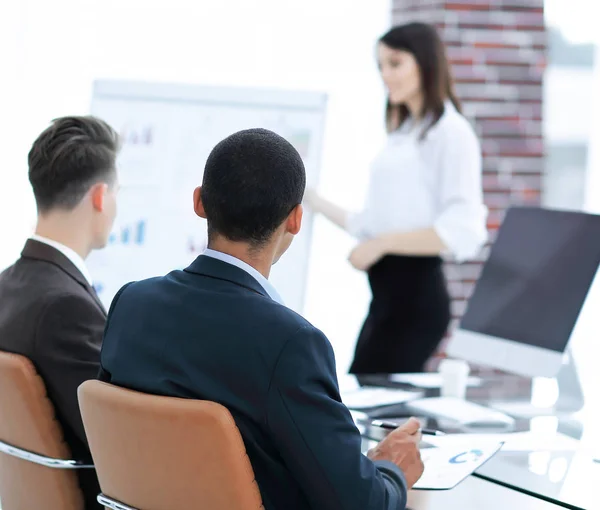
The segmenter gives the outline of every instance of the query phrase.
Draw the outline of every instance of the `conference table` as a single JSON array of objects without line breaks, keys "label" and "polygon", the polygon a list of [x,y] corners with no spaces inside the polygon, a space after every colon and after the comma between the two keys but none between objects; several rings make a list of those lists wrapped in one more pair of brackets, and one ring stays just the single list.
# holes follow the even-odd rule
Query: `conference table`
[{"label": "conference table", "polygon": [[[586,421],[586,412],[557,415],[537,409],[535,413],[524,413],[516,419],[514,430],[509,434],[498,431],[489,431],[496,436],[506,439],[505,446],[470,477],[450,491],[414,491],[411,495],[411,510],[425,510],[458,508],[462,510],[506,508],[525,509],[565,508],[579,510],[600,510],[600,463],[594,459],[600,454],[600,442],[594,442],[600,434],[596,421]],[[491,376],[482,377],[478,386],[470,387],[467,393],[467,400],[493,407],[500,402],[517,404],[531,402],[533,387],[532,380],[511,375],[495,374]],[[356,421],[362,434],[365,449],[389,432],[369,426],[370,418],[383,418],[400,422],[411,414],[400,405],[387,406],[384,413],[380,409],[369,418]],[[439,388],[420,389],[408,384],[395,382],[390,375],[364,376],[358,378],[362,386],[393,387],[418,391],[421,396],[439,396]],[[460,434],[466,432],[461,427],[450,422],[423,416],[419,417],[425,427],[438,429],[450,434]]]}]

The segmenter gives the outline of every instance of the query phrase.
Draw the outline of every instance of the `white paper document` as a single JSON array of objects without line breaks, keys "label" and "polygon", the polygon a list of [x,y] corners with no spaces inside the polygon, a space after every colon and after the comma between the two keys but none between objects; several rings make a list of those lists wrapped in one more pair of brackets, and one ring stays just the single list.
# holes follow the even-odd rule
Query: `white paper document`
[{"label": "white paper document", "polygon": [[357,390],[341,393],[341,397],[344,404],[351,409],[366,409],[381,406],[397,404],[403,403],[420,397],[421,393],[388,388],[370,387],[365,387]]},{"label": "white paper document", "polygon": [[[425,468],[423,475],[412,489],[419,490],[449,490],[456,486],[497,453],[502,447],[503,443],[489,440],[477,442],[457,442],[451,441],[445,444],[444,438],[440,438],[434,443],[435,447],[423,449],[421,453]],[[433,438],[426,437],[428,441]]]},{"label": "white paper document", "polygon": [[[433,372],[431,373],[416,373],[396,374],[390,375],[390,380],[394,382],[409,384],[419,388],[428,389],[432,389],[441,388],[442,384],[442,379],[441,374]],[[478,377],[470,376],[466,384],[471,387],[481,386],[482,380]]]},{"label": "white paper document", "polygon": [[478,444],[485,441],[500,442],[504,443],[502,450],[504,452],[530,452],[541,451],[550,452],[552,451],[573,452],[581,449],[581,442],[578,440],[560,433],[544,434],[532,432],[515,432],[513,433],[485,434],[457,434],[443,436],[440,438],[433,438],[436,442],[445,446],[454,445],[459,445],[467,443],[472,444]]}]

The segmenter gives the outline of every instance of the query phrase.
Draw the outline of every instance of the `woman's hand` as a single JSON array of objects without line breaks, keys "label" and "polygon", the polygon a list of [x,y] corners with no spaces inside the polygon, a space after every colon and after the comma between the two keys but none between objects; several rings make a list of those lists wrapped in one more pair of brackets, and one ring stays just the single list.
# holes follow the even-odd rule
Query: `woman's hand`
[{"label": "woman's hand", "polygon": [[355,247],[350,254],[349,260],[353,267],[359,270],[366,271],[377,262],[385,255],[381,241],[378,239],[370,239],[372,240],[364,241]]}]

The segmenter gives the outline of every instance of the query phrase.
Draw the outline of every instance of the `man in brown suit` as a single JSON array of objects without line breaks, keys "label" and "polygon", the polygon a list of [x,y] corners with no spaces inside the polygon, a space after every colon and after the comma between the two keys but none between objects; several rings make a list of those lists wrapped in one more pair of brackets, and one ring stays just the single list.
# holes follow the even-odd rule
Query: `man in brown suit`
[{"label": "man in brown suit", "polygon": [[[115,161],[119,145],[118,136],[111,127],[98,118],[88,117],[66,117],[55,120],[35,141],[29,153],[29,178],[36,200],[38,219],[35,233],[26,243],[20,258],[0,275],[0,350],[21,354],[33,361],[44,382],[74,459],[89,459],[90,455],[78,406],[76,390],[83,381],[96,378],[98,372],[101,342],[107,313],[96,295],[84,261],[91,251],[105,246],[116,214],[116,195],[118,187]],[[86,500],[86,509],[100,508],[95,501],[99,488],[94,470],[80,470],[78,475]]]}]

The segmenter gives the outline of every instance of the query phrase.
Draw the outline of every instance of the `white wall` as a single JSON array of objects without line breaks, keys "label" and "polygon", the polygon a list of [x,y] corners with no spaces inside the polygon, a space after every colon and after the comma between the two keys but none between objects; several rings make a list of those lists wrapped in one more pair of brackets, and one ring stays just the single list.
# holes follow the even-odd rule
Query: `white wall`
[{"label": "white wall", "polygon": [[[0,15],[0,37],[2,74],[0,138],[3,142],[0,153],[0,213],[1,223],[0,269],[12,263],[35,222],[35,208],[27,179],[26,154],[32,141],[54,116],[88,113],[92,81],[97,78],[128,79],[247,86],[259,86],[326,91],[330,97],[323,159],[321,191],[347,207],[358,206],[364,195],[368,166],[384,138],[382,116],[384,96],[374,64],[375,39],[389,27],[390,1],[348,2],[339,0],[55,0],[24,0],[2,3]],[[353,241],[321,220],[315,227],[315,243],[310,271],[306,316],[329,336],[337,353],[339,369],[346,371],[357,333],[366,310],[369,295],[364,275],[355,272],[345,261]]]},{"label": "white wall", "polygon": [[597,0],[544,0],[544,12],[547,23],[553,26],[559,27],[565,36],[573,43],[588,43],[594,40],[598,41],[597,20]]},{"label": "white wall", "polygon": [[594,101],[594,75],[593,70],[586,68],[554,66],[551,64],[545,71],[544,82],[543,113],[544,125],[544,133],[546,144],[559,143],[588,143],[591,131],[592,121],[592,112],[590,106]]},{"label": "white wall", "polygon": [[594,67],[592,75],[592,88],[594,92],[591,103],[589,106],[590,111],[591,123],[589,134],[589,147],[587,173],[586,200],[585,204],[588,211],[596,213],[600,213],[600,97],[598,94],[598,88],[600,85],[600,53],[596,48]]}]

